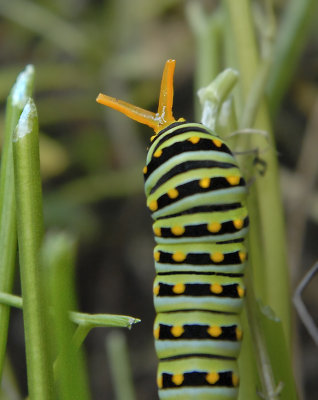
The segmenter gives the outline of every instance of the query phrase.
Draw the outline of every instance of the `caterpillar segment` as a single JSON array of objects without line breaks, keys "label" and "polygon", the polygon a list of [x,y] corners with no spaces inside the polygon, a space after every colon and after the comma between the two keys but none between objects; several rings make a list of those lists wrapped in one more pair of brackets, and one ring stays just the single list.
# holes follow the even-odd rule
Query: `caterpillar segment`
[{"label": "caterpillar segment", "polygon": [[239,378],[237,360],[243,335],[239,315],[242,309],[245,293],[243,275],[247,260],[247,251],[244,243],[249,223],[246,205],[246,185],[235,159],[226,143],[214,133],[201,124],[187,122],[183,119],[176,121],[172,114],[174,60],[167,60],[164,70],[157,113],[152,113],[104,95],[99,95],[97,101],[122,112],[132,118],[153,128],[156,133],[151,138],[145,166],[143,170],[148,208],[154,221],[153,228],[155,241],[154,256],[156,275],[153,288],[155,309],[157,314],[154,326],[154,336],[156,352],[159,359],[157,381],[160,400],[234,400],[238,398]]}]

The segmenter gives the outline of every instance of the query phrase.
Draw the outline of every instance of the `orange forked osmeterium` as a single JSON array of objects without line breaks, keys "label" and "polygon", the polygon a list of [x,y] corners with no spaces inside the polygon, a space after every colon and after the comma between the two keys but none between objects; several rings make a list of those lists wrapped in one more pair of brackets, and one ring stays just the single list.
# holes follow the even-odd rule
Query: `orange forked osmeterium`
[{"label": "orange forked osmeterium", "polygon": [[175,67],[175,60],[169,59],[166,62],[162,77],[158,109],[157,114],[138,107],[126,102],[103,94],[99,94],[96,100],[99,103],[114,109],[141,123],[149,126],[157,133],[164,128],[176,121],[172,113],[174,89],[173,88],[173,78]]}]

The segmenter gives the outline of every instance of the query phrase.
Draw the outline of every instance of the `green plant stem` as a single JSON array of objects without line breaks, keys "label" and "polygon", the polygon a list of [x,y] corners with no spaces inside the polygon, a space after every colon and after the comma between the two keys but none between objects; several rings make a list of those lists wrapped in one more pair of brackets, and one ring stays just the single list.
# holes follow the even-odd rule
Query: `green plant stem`
[{"label": "green plant stem", "polygon": [[280,27],[274,51],[273,64],[270,73],[267,90],[270,110],[272,117],[277,113],[283,97],[287,89],[290,84],[299,60],[301,54],[304,48],[308,34],[313,22],[317,16],[318,3],[317,0],[292,0],[286,3],[286,7]]},{"label": "green plant stem", "polygon": [[87,336],[93,327],[94,326],[88,325],[79,325],[76,329],[73,336],[73,343],[75,347],[75,348],[79,349],[85,340]]},{"label": "green plant stem", "polygon": [[36,107],[31,97],[26,104],[19,120],[13,139],[13,147],[15,182],[17,214],[17,225],[21,283],[24,307],[23,312],[25,336],[29,397],[33,400],[48,400],[52,398],[52,370],[49,359],[46,328],[41,289],[39,262],[39,252],[43,236],[42,194],[41,187],[38,133],[38,121]]},{"label": "green plant stem", "polygon": [[[267,169],[264,177],[257,177],[255,183],[251,188],[248,200],[248,207],[250,215],[250,260],[253,267],[255,293],[259,294],[264,304],[269,304],[283,323],[287,343],[290,349],[291,339],[289,280],[287,265],[287,256],[285,238],[285,230],[282,205],[280,193],[277,160],[269,118],[264,101],[261,101],[253,127],[266,130],[270,133],[272,140],[272,145],[269,151],[264,154],[263,158],[267,165]],[[249,0],[225,0],[224,4],[228,15],[228,23],[231,28],[232,39],[236,50],[236,60],[241,78],[241,100],[245,105],[258,70],[258,54]],[[253,134],[253,147],[259,147],[259,138]]]},{"label": "green plant stem", "polygon": [[257,308],[257,301],[255,296],[251,279],[251,273],[247,273],[247,280],[249,289],[248,293],[246,297],[246,303],[247,313],[249,321],[249,325],[251,329],[251,333],[255,349],[257,354],[256,358],[259,364],[258,367],[259,375],[262,385],[262,393],[266,400],[277,400],[280,398],[276,391],[276,386],[274,376],[268,354],[262,331],[257,317],[256,306]]},{"label": "green plant stem", "polygon": [[8,293],[0,292],[0,304],[3,304],[8,306],[17,308],[22,309],[23,307],[23,301],[22,297],[14,295]]},{"label": "green plant stem", "polygon": [[54,349],[58,355],[54,367],[54,374],[56,382],[56,387],[59,399],[64,400],[74,399],[79,400],[87,400],[90,398],[87,375],[84,358],[83,349],[79,349],[74,346],[72,339],[74,332],[74,327],[69,318],[69,310],[76,307],[76,300],[74,284],[74,274],[76,247],[74,238],[63,232],[58,233],[52,233],[46,236],[41,253],[43,281],[45,288],[45,295],[46,313],[48,316],[50,343],[50,347]]},{"label": "green plant stem", "polygon": [[246,311],[246,307],[245,306],[240,316],[243,329],[243,337],[242,346],[238,360],[239,371],[240,375],[240,382],[239,395],[238,400],[259,400],[259,396],[257,394],[257,389],[260,386],[256,360],[257,356],[255,349]]},{"label": "green plant stem", "polygon": [[112,379],[116,397],[117,400],[135,400],[136,398],[134,392],[133,382],[131,374],[130,366],[130,362],[128,354],[128,349],[125,336],[122,331],[114,331],[107,335],[106,340],[106,346],[111,372]]},{"label": "green plant stem", "polygon": [[258,64],[257,70],[255,70],[255,76],[252,87],[250,89],[245,103],[239,128],[251,127],[254,125],[258,110],[262,101],[264,100],[264,94],[268,80],[273,57],[273,44],[276,31],[276,26],[272,0],[265,0],[266,9],[265,18],[263,17],[259,23],[260,27],[261,44],[262,52],[261,60]]},{"label": "green plant stem", "polygon": [[[93,328],[100,327],[112,327],[121,328],[121,327],[130,329],[135,324],[140,322],[140,319],[128,316],[123,315],[111,314],[90,314],[72,311],[70,311],[69,314],[70,320],[75,323],[84,328],[89,328],[89,330]],[[21,309],[23,308],[23,300],[20,296],[14,295],[8,293],[0,292],[0,304],[4,304],[13,307]]]},{"label": "green plant stem", "polygon": [[120,327],[131,328],[135,324],[140,322],[140,319],[128,316],[123,315],[103,314],[91,314],[76,312],[70,312],[70,317],[73,322],[84,327],[84,326],[97,327]]},{"label": "green plant stem", "polygon": [[[34,70],[32,66],[27,66],[25,70],[19,75],[15,84],[12,89],[7,101],[6,112],[5,132],[1,162],[0,191],[0,292],[5,292],[9,293],[12,291],[15,269],[16,253],[17,247],[16,224],[15,196],[14,187],[14,176],[12,146],[12,137],[13,133],[26,102],[32,91],[33,83]],[[0,383],[2,374],[6,349],[10,307],[1,304],[0,309],[0,325],[1,329],[0,342]]]},{"label": "green plant stem", "polygon": [[[216,77],[220,70],[221,64],[219,54],[221,46],[221,35],[222,31],[221,24],[221,17],[219,13],[215,13],[211,16],[207,16],[200,2],[188,2],[186,8],[186,14],[196,42],[196,58],[195,56],[196,64],[194,82],[194,90],[196,94],[198,89],[208,85]],[[195,118],[198,122],[200,119],[201,109],[195,95]]]},{"label": "green plant stem", "polygon": [[271,64],[271,58],[263,61],[256,76],[254,84],[247,99],[243,114],[241,120],[240,124],[240,128],[250,127],[254,125],[258,109],[262,100],[263,100],[264,93],[268,78]]},{"label": "green plant stem", "polygon": [[238,80],[238,74],[235,70],[228,68],[221,73],[207,86],[198,90],[198,95],[203,108],[202,115],[202,123],[206,126],[212,130],[216,130],[217,122],[218,124],[219,115],[225,100],[226,100]]},{"label": "green plant stem", "polygon": [[113,327],[126,328],[131,329],[132,325],[141,321],[135,318],[121,315],[101,314],[87,314],[76,312],[71,312],[70,317],[72,321],[78,324],[78,326],[75,332],[73,337],[73,341],[78,349],[82,344],[91,330],[97,327]]},{"label": "green plant stem", "polygon": [[[229,136],[229,132],[235,132],[237,129],[237,120],[236,113],[234,105],[234,101],[233,97],[231,97],[228,99],[223,103],[219,113],[219,115],[216,127],[216,131],[219,135],[225,139]],[[233,146],[234,149],[235,147],[235,140],[232,140]]]}]

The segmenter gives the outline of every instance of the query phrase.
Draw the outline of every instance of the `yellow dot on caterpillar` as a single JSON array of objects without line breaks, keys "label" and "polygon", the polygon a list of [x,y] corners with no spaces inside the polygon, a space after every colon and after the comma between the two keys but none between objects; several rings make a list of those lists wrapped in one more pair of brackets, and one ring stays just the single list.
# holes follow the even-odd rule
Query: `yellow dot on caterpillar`
[{"label": "yellow dot on caterpillar", "polygon": [[241,329],[237,327],[236,328],[236,336],[237,340],[241,341],[240,340],[242,339],[243,333]]},{"label": "yellow dot on caterpillar", "polygon": [[209,178],[202,178],[199,182],[199,186],[203,188],[207,188],[211,185],[210,184],[211,179]]},{"label": "yellow dot on caterpillar", "polygon": [[181,235],[185,232],[185,228],[181,226],[175,226],[171,228],[171,232],[176,236],[180,236]]},{"label": "yellow dot on caterpillar", "polygon": [[210,385],[211,383],[211,385],[216,383],[219,379],[219,374],[215,372],[211,372],[206,375],[206,380]]},{"label": "yellow dot on caterpillar", "polygon": [[158,209],[158,204],[156,200],[154,200],[150,202],[148,206],[148,208],[152,211],[154,211]]},{"label": "yellow dot on caterpillar", "polygon": [[157,387],[160,389],[162,389],[163,385],[163,380],[162,375],[159,375],[157,378]]},{"label": "yellow dot on caterpillar", "polygon": [[175,337],[180,337],[184,332],[184,330],[183,326],[175,326],[171,327],[171,334]]},{"label": "yellow dot on caterpillar", "polygon": [[232,383],[234,387],[237,387],[239,384],[239,378],[237,374],[233,373],[232,374]]},{"label": "yellow dot on caterpillar", "polygon": [[160,290],[160,286],[159,285],[155,285],[157,286],[154,286],[153,291],[153,293],[156,297],[158,295]]},{"label": "yellow dot on caterpillar", "polygon": [[152,142],[156,137],[156,135],[154,135],[150,137],[150,141]]},{"label": "yellow dot on caterpillar", "polygon": [[172,259],[177,262],[181,262],[185,260],[186,256],[183,252],[178,251],[176,252],[172,255]]},{"label": "yellow dot on caterpillar", "polygon": [[233,220],[233,224],[236,229],[241,229],[243,226],[244,221],[241,219],[235,219],[237,220]]},{"label": "yellow dot on caterpillar", "polygon": [[158,326],[158,327],[154,329],[153,334],[155,339],[158,340],[160,335],[160,326]]},{"label": "yellow dot on caterpillar", "polygon": [[213,142],[216,147],[221,147],[222,145],[222,141],[218,139],[213,139]]},{"label": "yellow dot on caterpillar", "polygon": [[168,190],[167,195],[168,193],[169,198],[174,199],[178,197],[179,193],[177,189],[173,188],[173,189]]},{"label": "yellow dot on caterpillar", "polygon": [[197,144],[199,142],[200,138],[201,137],[195,136],[191,137],[188,139],[192,144]]},{"label": "yellow dot on caterpillar", "polygon": [[160,259],[160,252],[159,251],[155,251],[154,254],[154,260],[158,262]]},{"label": "yellow dot on caterpillar", "polygon": [[177,283],[179,284],[175,284],[172,289],[175,294],[179,294],[184,293],[184,292],[186,288],[185,284],[181,283]]},{"label": "yellow dot on caterpillar", "polygon": [[223,292],[223,288],[220,284],[216,283],[214,283],[210,285],[210,290],[212,293],[219,294]]},{"label": "yellow dot on caterpillar", "polygon": [[247,256],[246,252],[244,252],[240,251],[239,254],[240,261],[243,262],[246,260],[246,256]]},{"label": "yellow dot on caterpillar", "polygon": [[243,289],[241,286],[237,286],[237,292],[240,298],[243,298],[245,293],[244,287]]},{"label": "yellow dot on caterpillar", "polygon": [[220,231],[222,226],[219,222],[212,222],[207,225],[207,228],[209,232],[215,233]]},{"label": "yellow dot on caterpillar", "polygon": [[161,236],[161,228],[159,227],[153,227],[153,231],[156,236]]},{"label": "yellow dot on caterpillar", "polygon": [[233,185],[238,185],[240,181],[240,176],[230,176],[226,177],[226,179],[229,183],[230,185],[235,186]]},{"label": "yellow dot on caterpillar", "polygon": [[215,337],[219,337],[222,333],[222,328],[218,326],[210,326],[207,330],[208,334],[211,336]]},{"label": "yellow dot on caterpillar", "polygon": [[223,261],[224,260],[224,256],[223,254],[219,252],[215,252],[210,255],[211,260],[214,262],[218,263]]},{"label": "yellow dot on caterpillar", "polygon": [[144,166],[143,170],[143,174],[146,174],[147,172],[147,166]]},{"label": "yellow dot on caterpillar", "polygon": [[183,383],[184,379],[184,378],[183,374],[174,374],[171,379],[174,384],[178,386],[179,386]]},{"label": "yellow dot on caterpillar", "polygon": [[159,149],[155,151],[153,155],[154,157],[158,158],[162,155],[162,151],[163,150]]}]

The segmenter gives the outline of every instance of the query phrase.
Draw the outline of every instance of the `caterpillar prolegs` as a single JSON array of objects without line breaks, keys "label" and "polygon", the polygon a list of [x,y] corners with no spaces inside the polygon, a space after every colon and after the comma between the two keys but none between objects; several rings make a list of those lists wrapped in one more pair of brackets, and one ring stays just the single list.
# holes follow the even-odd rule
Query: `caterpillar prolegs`
[{"label": "caterpillar prolegs", "polygon": [[144,173],[147,205],[152,215],[156,245],[154,252],[156,275],[153,288],[155,309],[157,314],[154,325],[155,346],[159,362],[157,378],[160,399],[171,400],[221,400],[236,399],[238,395],[239,379],[237,362],[242,334],[239,315],[241,311],[245,291],[243,277],[247,256],[244,241],[248,227],[248,215],[245,205],[246,185],[233,155],[222,139],[200,123],[188,123],[182,119],[176,121],[172,115],[174,60],[167,60],[163,74],[158,109],[156,114],[101,94],[97,98],[98,102],[122,112],[131,118],[148,125],[154,129],[155,135],[151,137]]}]

